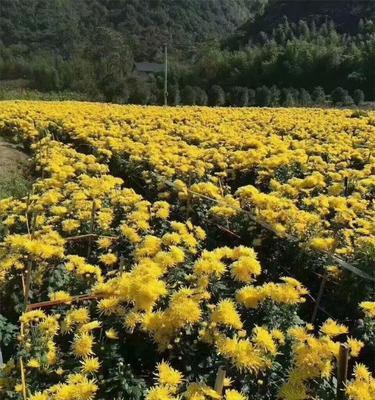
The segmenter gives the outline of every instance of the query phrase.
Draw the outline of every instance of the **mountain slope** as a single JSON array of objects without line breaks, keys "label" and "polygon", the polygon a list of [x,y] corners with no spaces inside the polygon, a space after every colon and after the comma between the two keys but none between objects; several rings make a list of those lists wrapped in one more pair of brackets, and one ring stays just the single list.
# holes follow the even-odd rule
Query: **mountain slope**
[{"label": "mountain slope", "polygon": [[79,0],[2,0],[0,6],[0,37],[4,47],[17,47],[20,52],[51,51],[68,58],[73,50],[92,40],[93,36],[99,27],[106,27],[120,34],[125,42],[131,46],[134,54],[143,58],[153,56],[156,47],[160,47],[166,39],[173,46],[194,44],[198,41],[221,38],[232,32],[249,18],[262,0]]},{"label": "mountain slope", "polygon": [[237,31],[234,37],[230,38],[228,42],[233,49],[247,43],[251,40],[257,40],[261,32],[269,34],[276,28],[286,20],[291,24],[297,24],[303,21],[310,23],[314,22],[318,27],[324,23],[333,23],[338,33],[355,34],[358,32],[358,27],[361,20],[374,18],[375,14],[375,2],[371,0],[271,0],[270,1],[264,13],[256,18],[251,18],[242,26]]}]

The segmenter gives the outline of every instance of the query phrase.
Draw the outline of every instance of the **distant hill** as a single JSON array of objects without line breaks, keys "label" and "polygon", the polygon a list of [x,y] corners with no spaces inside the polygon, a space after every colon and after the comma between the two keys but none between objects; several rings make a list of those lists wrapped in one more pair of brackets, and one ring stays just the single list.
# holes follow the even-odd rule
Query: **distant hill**
[{"label": "distant hill", "polygon": [[269,34],[279,25],[286,20],[291,24],[296,24],[303,20],[309,23],[314,22],[318,26],[324,23],[333,23],[338,33],[353,34],[357,34],[360,21],[363,20],[374,18],[375,14],[375,2],[372,0],[270,0],[264,13],[255,18],[251,18],[243,25],[236,32],[227,42],[233,48],[246,44],[250,40],[257,40],[261,32]]}]

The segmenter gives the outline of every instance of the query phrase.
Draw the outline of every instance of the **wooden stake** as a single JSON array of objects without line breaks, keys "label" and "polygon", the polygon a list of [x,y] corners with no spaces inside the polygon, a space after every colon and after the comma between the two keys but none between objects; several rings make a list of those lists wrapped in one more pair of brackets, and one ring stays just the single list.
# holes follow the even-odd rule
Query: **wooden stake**
[{"label": "wooden stake", "polygon": [[[95,212],[96,211],[95,206],[95,202],[93,199],[91,215],[90,229],[90,233],[91,235],[94,233]],[[92,243],[92,236],[91,237],[90,235],[88,242],[87,255],[87,257],[88,259],[91,253]]]},{"label": "wooden stake", "polygon": [[224,386],[224,380],[226,375],[226,371],[225,370],[221,365],[218,370],[218,371],[215,382],[215,386],[214,388],[216,392],[220,395],[222,395]]},{"label": "wooden stake", "polygon": [[346,396],[345,395],[345,390],[347,379],[348,367],[349,353],[349,349],[347,344],[340,344],[338,361],[337,362],[337,400],[345,400]]},{"label": "wooden stake", "polygon": [[124,272],[124,269],[125,259],[123,255],[121,255],[119,259],[119,269],[120,273]]},{"label": "wooden stake", "polygon": [[25,370],[23,360],[22,356],[21,358],[20,356],[20,366],[21,378],[22,390],[23,400],[27,400],[27,391],[26,387]]},{"label": "wooden stake", "polygon": [[315,304],[311,319],[311,323],[314,323],[316,318],[317,314],[323,295],[325,287],[328,277],[328,272],[326,269],[325,272],[321,282],[319,290],[318,295],[315,301]]},{"label": "wooden stake", "polygon": [[84,294],[86,295],[81,295],[73,297],[71,301],[59,300],[54,300],[41,302],[37,303],[29,304],[26,310],[26,311],[30,311],[36,309],[42,309],[51,308],[55,306],[64,305],[68,305],[72,303],[78,302],[89,301],[94,301],[99,299],[103,297],[100,295],[96,295]]},{"label": "wooden stake", "polygon": [[91,239],[102,238],[108,238],[112,240],[119,240],[119,237],[115,236],[101,235],[93,233],[88,233],[90,234],[86,234],[68,237],[64,238],[64,240],[68,242],[71,241],[75,241],[87,239],[93,238]]},{"label": "wooden stake", "polygon": [[[29,302],[30,295],[30,291],[32,280],[32,276],[33,262],[31,258],[27,263],[27,267],[26,274],[25,278],[23,279],[24,297],[24,310],[26,310],[28,306]],[[29,232],[30,239],[34,239],[35,233],[36,223],[36,219],[37,217],[35,213],[33,213],[31,219],[31,231],[28,222],[28,218],[26,218],[28,232]]]},{"label": "wooden stake", "polygon": [[186,218],[187,220],[190,218],[191,210],[191,198],[192,198],[190,190],[191,185],[192,181],[192,175],[190,171],[189,175],[188,186],[187,196],[186,209]]},{"label": "wooden stake", "polygon": [[347,197],[348,197],[349,193],[349,182],[348,177],[345,177],[344,180],[344,196]]},{"label": "wooden stake", "polygon": [[28,306],[29,302],[30,292],[31,282],[32,266],[33,264],[31,260],[29,260],[27,264],[26,279],[25,277],[24,284],[24,309],[26,310]]}]

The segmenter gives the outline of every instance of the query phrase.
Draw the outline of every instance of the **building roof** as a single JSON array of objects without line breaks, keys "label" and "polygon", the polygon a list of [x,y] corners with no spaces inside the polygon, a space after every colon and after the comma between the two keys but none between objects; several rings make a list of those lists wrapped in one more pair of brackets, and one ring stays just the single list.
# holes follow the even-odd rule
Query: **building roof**
[{"label": "building roof", "polygon": [[141,62],[136,62],[135,65],[136,70],[140,72],[151,73],[156,73],[164,71],[164,64],[155,63]]}]

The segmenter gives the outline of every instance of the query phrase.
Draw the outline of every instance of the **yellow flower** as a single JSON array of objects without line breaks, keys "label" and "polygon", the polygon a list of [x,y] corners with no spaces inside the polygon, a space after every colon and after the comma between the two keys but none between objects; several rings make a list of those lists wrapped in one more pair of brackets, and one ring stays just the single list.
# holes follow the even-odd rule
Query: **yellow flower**
[{"label": "yellow flower", "polygon": [[111,328],[107,330],[106,331],[105,333],[107,338],[113,340],[118,340],[119,338],[118,334],[116,330],[112,328]]},{"label": "yellow flower", "polygon": [[366,301],[359,304],[365,314],[369,317],[375,319],[375,302]]},{"label": "yellow flower", "polygon": [[235,390],[226,390],[225,395],[225,399],[228,400],[247,400],[247,397],[243,394]]},{"label": "yellow flower", "polygon": [[82,366],[81,368],[83,373],[95,373],[99,370],[100,366],[99,358],[95,357],[88,358],[85,358],[85,359],[81,361]]},{"label": "yellow flower", "polygon": [[146,396],[146,400],[173,400],[174,398],[169,388],[162,386],[157,386],[148,390]]},{"label": "yellow flower", "polygon": [[234,279],[241,282],[249,283],[253,277],[259,275],[261,272],[261,268],[260,264],[256,258],[254,253],[254,256],[244,256],[239,258],[238,261],[234,262],[232,265],[231,273]]},{"label": "yellow flower", "polygon": [[36,394],[30,396],[29,399],[30,400],[49,400],[49,398],[48,394],[39,392],[38,393],[34,393]]},{"label": "yellow flower", "polygon": [[224,380],[224,387],[229,387],[233,385],[233,382],[231,378],[227,377],[225,377]]},{"label": "yellow flower", "polygon": [[346,388],[346,393],[349,399],[350,400],[373,400],[375,397],[375,378],[371,376],[370,372],[368,370],[365,366],[361,364],[356,364],[354,371],[354,375],[355,379],[348,384]]},{"label": "yellow flower", "polygon": [[64,291],[59,291],[51,293],[50,294],[49,296],[51,301],[60,301],[66,303],[70,303],[72,300],[72,296],[68,293]]},{"label": "yellow flower", "polygon": [[350,351],[350,355],[353,357],[358,357],[361,350],[364,346],[364,343],[361,341],[353,338],[349,338],[347,341]]},{"label": "yellow flower", "polygon": [[118,259],[116,255],[112,253],[108,253],[100,256],[99,259],[102,263],[108,266],[110,266],[116,263]]},{"label": "yellow flower", "polygon": [[58,376],[60,376],[64,374],[66,372],[60,367],[56,369],[55,372]]},{"label": "yellow flower", "polygon": [[317,250],[326,251],[331,251],[333,248],[335,243],[335,239],[331,238],[324,238],[318,237],[311,240],[310,245],[313,249]]},{"label": "yellow flower", "polygon": [[27,366],[31,368],[38,369],[40,368],[40,361],[34,358],[28,361]]},{"label": "yellow flower", "polygon": [[337,323],[331,319],[329,319],[321,326],[320,331],[324,334],[330,337],[334,337],[348,332],[348,328],[343,325]]},{"label": "yellow flower", "polygon": [[66,220],[62,222],[62,228],[64,232],[71,233],[77,230],[80,226],[80,221],[75,220],[71,219],[66,219]]},{"label": "yellow flower", "polygon": [[104,237],[97,240],[98,247],[101,249],[108,249],[112,244],[112,240],[110,238]]},{"label": "yellow flower", "polygon": [[252,341],[258,346],[273,355],[277,354],[277,348],[272,335],[268,330],[262,327],[256,326],[253,331]]},{"label": "yellow flower", "polygon": [[240,316],[237,311],[234,303],[231,299],[226,299],[218,303],[211,315],[212,321],[216,323],[226,325],[232,327],[236,329],[242,329],[243,325]]},{"label": "yellow flower", "polygon": [[163,362],[157,365],[157,371],[158,383],[161,385],[173,386],[177,386],[181,384],[183,379],[183,377],[181,373],[175,369],[173,369],[167,362]]},{"label": "yellow flower", "polygon": [[73,342],[72,350],[75,356],[80,358],[84,358],[89,356],[93,354],[93,349],[94,339],[92,335],[85,333],[81,333],[83,334],[76,335]]},{"label": "yellow flower", "polygon": [[41,310],[32,310],[34,311],[30,311],[23,313],[21,317],[20,316],[20,321],[27,325],[34,323],[37,323],[46,318],[46,314]]}]

